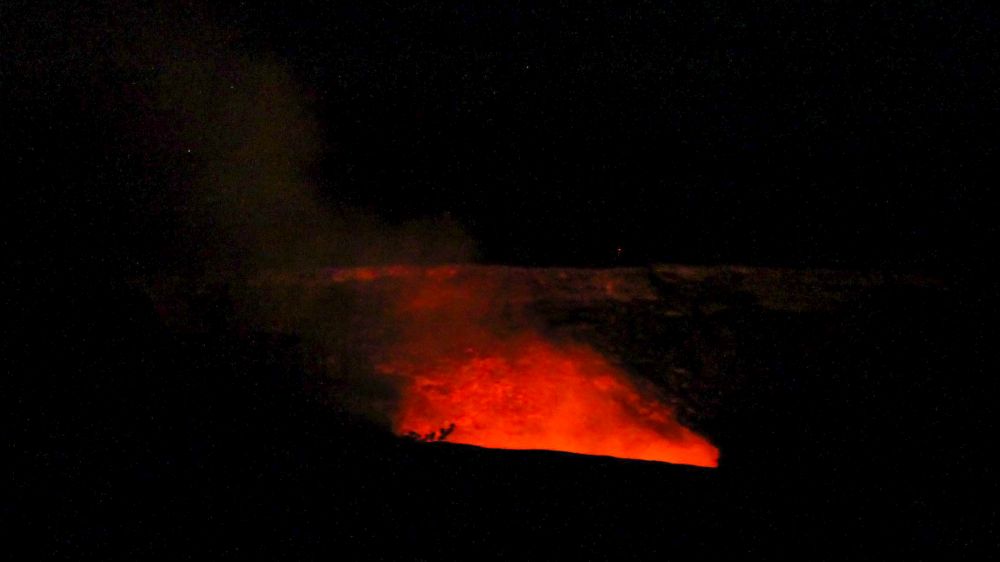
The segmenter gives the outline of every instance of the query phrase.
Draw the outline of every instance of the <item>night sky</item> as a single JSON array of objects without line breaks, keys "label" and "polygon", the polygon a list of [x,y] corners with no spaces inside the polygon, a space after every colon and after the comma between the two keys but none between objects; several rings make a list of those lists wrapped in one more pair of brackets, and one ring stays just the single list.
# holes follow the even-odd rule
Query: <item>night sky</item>
[{"label": "night sky", "polygon": [[975,175],[994,151],[986,118],[996,112],[997,52],[985,44],[997,24],[991,14],[934,3],[760,3],[700,2],[695,7],[645,2],[627,8],[614,3],[572,3],[546,7],[507,3],[389,9],[316,8],[265,16],[269,33],[261,33],[315,89],[335,145],[327,164],[354,200],[393,215],[451,212],[483,242],[485,258],[500,261],[600,263],[609,259],[613,248],[622,245],[633,259],[901,266],[948,262],[955,251],[984,251],[973,239],[986,228],[986,218],[974,216],[987,178]]},{"label": "night sky", "polygon": [[[255,142],[285,144],[297,176],[309,179],[322,206],[336,213],[370,217],[386,228],[415,221],[445,222],[469,236],[472,259],[492,263],[595,265],[659,262],[774,264],[937,271],[981,262],[995,228],[983,201],[991,181],[986,168],[995,151],[998,51],[987,46],[997,24],[994,12],[968,3],[703,2],[692,5],[585,3],[538,6],[523,3],[389,4],[318,2],[210,9],[179,3],[153,10],[106,3],[45,8],[34,3],[4,7],[5,144],[15,164],[17,192],[28,200],[30,239],[52,236],[57,227],[90,236],[117,259],[137,262],[206,236],[192,233],[191,204],[176,195],[204,178],[196,158],[218,159],[224,139],[244,134],[210,116],[229,99],[261,86],[254,76],[280,76],[290,111],[276,117],[251,99],[236,118],[270,123]],[[296,141],[274,140],[289,129],[297,131]]]}]

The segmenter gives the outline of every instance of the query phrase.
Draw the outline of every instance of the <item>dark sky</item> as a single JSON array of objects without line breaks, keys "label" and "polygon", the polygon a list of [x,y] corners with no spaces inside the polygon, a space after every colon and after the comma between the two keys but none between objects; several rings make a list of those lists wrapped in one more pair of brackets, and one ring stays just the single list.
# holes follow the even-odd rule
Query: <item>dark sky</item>
[{"label": "dark sky", "polygon": [[[985,205],[995,147],[999,52],[990,43],[998,28],[994,10],[967,2],[636,2],[573,2],[545,4],[503,1],[444,3],[313,2],[208,10],[183,5],[152,12],[116,5],[6,8],[4,81],[13,87],[5,141],[15,156],[30,213],[48,217],[51,205],[69,207],[56,221],[114,234],[129,220],[138,227],[123,256],[170,242],[183,223],[168,211],[172,198],[149,186],[176,185],[182,165],[168,158],[150,166],[139,136],[161,146],[167,134],[145,121],[157,101],[143,101],[143,84],[157,81],[161,67],[114,63],[160,34],[181,40],[211,34],[210,43],[252,59],[265,58],[284,69],[301,92],[316,123],[319,150],[307,173],[331,206],[361,210],[391,224],[446,217],[470,234],[481,261],[530,264],[612,265],[621,246],[621,262],[665,261],[936,269],[975,264],[985,256],[995,227]],[[191,54],[182,49],[169,56],[175,63]]]}]

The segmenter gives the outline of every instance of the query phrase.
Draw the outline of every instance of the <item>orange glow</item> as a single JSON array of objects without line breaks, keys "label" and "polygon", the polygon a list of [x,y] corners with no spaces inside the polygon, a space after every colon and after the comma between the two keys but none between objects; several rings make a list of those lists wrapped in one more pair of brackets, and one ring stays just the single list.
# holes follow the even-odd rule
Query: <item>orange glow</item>
[{"label": "orange glow", "polygon": [[376,358],[378,372],[396,382],[400,395],[393,419],[395,431],[430,440],[445,438],[452,442],[504,449],[544,449],[712,467],[717,466],[718,449],[701,436],[680,424],[652,386],[636,380],[589,346],[550,334],[526,310],[525,303],[531,302],[534,287],[521,272],[497,277],[471,267],[386,267],[331,270],[328,278],[340,283],[382,283],[376,294],[392,296],[387,319],[394,331]]},{"label": "orange glow", "polygon": [[395,422],[397,431],[425,436],[455,425],[448,437],[448,441],[504,449],[544,449],[712,467],[717,466],[718,450],[704,439],[676,422],[669,408],[657,400],[643,396],[624,374],[595,352],[583,346],[558,346],[535,337],[528,337],[489,353],[468,349],[463,360],[444,358],[436,364],[422,366],[384,365],[383,372],[401,374],[408,380]]},{"label": "orange glow", "polygon": [[347,268],[332,268],[326,271],[329,279],[335,282],[362,281],[371,281],[389,278],[403,278],[424,276],[431,279],[446,279],[457,274],[458,268],[454,266],[424,267],[401,265],[391,265],[389,266],[378,266]]}]

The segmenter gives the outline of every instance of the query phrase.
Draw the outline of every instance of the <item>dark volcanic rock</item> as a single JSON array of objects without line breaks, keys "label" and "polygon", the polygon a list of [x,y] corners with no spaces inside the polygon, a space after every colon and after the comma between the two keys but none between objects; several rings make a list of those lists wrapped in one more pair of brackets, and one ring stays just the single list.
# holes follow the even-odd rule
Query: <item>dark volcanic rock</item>
[{"label": "dark volcanic rock", "polygon": [[[67,291],[37,294],[23,329],[30,337],[8,345],[15,365],[13,532],[31,542],[34,552],[72,556],[112,552],[221,555],[250,551],[291,558],[335,554],[346,548],[403,548],[415,557],[455,556],[469,548],[509,557],[551,546],[578,556],[852,556],[965,554],[997,546],[990,497],[997,488],[990,449],[996,384],[986,375],[980,326],[984,318],[971,293],[956,285],[917,278],[831,272],[657,266],[619,270],[543,270],[479,267],[440,269],[406,268],[365,280],[343,270],[306,275],[270,275],[241,286],[159,280],[153,289],[66,280]],[[393,398],[387,389],[359,387],[365,375],[365,341],[387,336],[377,325],[378,303],[407,275],[478,279],[527,311],[522,318],[553,337],[586,341],[639,377],[657,384],[684,422],[710,437],[723,453],[717,470],[546,452],[500,451],[395,438],[358,405]],[[332,365],[323,359],[332,352],[356,359]],[[346,393],[356,402],[328,399]]]}]

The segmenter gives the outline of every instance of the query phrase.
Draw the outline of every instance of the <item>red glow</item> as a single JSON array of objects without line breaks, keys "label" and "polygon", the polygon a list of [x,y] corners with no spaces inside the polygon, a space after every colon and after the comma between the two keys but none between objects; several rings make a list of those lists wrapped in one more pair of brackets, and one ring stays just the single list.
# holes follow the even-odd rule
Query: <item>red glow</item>
[{"label": "red glow", "polygon": [[448,441],[505,449],[544,449],[713,467],[717,466],[718,450],[707,441],[675,421],[669,408],[657,400],[643,396],[624,374],[595,352],[583,346],[561,347],[537,338],[523,338],[504,349],[486,353],[469,348],[464,359],[443,359],[436,364],[423,366],[384,366],[385,371],[408,370],[404,375],[408,380],[395,422],[397,431],[427,435],[454,424],[454,431],[448,435]]},{"label": "red glow", "polygon": [[[587,345],[547,337],[524,308],[536,290],[523,271],[496,277],[479,270],[456,267],[429,268],[392,266],[328,271],[331,281],[353,283],[382,282],[380,295],[393,295],[394,305],[388,314],[395,331],[377,359],[379,372],[397,381],[400,394],[393,421],[397,433],[440,437],[444,431],[448,441],[504,449],[544,449],[712,467],[717,466],[718,450],[704,438],[680,424],[652,387],[643,385]],[[606,299],[617,294],[613,279],[599,282]]]}]

